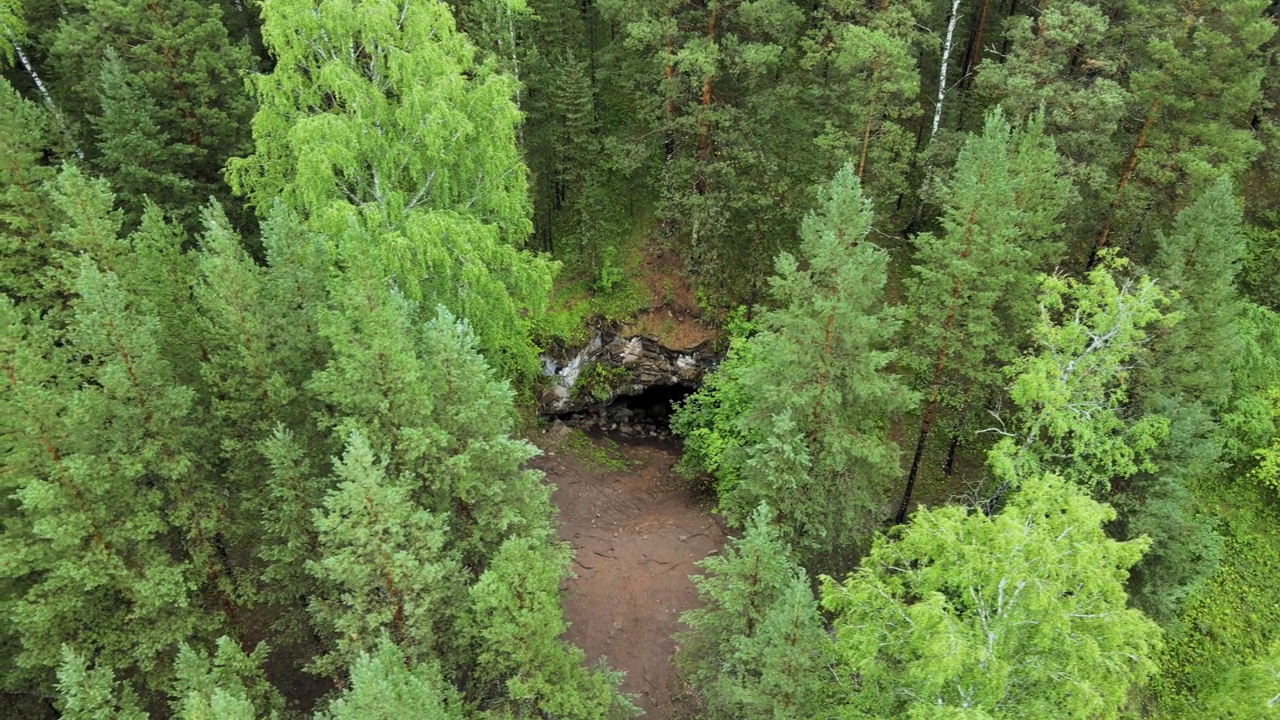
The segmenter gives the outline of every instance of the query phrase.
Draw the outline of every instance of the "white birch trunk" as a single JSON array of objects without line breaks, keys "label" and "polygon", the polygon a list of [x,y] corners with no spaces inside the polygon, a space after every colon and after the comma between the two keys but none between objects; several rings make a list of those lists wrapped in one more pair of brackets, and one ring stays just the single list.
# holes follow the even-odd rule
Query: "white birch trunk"
[{"label": "white birch trunk", "polygon": [[[12,43],[16,57],[32,80],[43,101],[59,124],[64,134],[70,135],[70,131],[65,122],[64,117],[55,102],[42,79],[22,48],[16,41]],[[76,147],[74,152],[82,162],[85,158],[82,148]]]},{"label": "white birch trunk", "polygon": [[948,91],[947,84],[948,67],[954,41],[954,33],[959,14],[959,8],[961,0],[953,0],[946,33],[943,45],[943,51],[940,69],[940,76],[934,114],[930,136],[931,141],[936,135],[939,129],[942,116],[945,97]]}]

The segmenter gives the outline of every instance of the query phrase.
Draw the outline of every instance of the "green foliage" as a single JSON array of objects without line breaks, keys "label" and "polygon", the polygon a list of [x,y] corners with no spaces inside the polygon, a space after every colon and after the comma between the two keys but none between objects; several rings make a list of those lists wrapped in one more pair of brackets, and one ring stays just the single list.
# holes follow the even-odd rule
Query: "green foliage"
[{"label": "green foliage", "polygon": [[590,397],[600,402],[604,402],[612,398],[617,390],[631,379],[631,372],[624,367],[613,366],[598,362],[590,362],[583,368],[573,388],[574,395],[578,397]]},{"label": "green foliage", "polygon": [[[999,366],[1017,357],[1021,341],[1035,321],[1038,272],[1048,269],[1060,257],[1061,245],[1052,238],[1060,226],[1056,220],[1068,196],[1068,184],[1061,178],[1052,140],[1045,136],[1043,117],[1033,116],[1024,127],[1013,128],[999,111],[988,114],[981,134],[970,135],[957,159],[953,176],[937,191],[943,206],[940,233],[923,233],[911,238],[916,250],[915,265],[906,288],[906,304],[911,310],[909,339],[915,352],[903,356],[919,378],[918,387],[932,387],[943,381],[963,387],[969,395],[989,393],[1000,384]],[[964,405],[964,397],[940,397],[950,407]]]},{"label": "green foliage", "polygon": [[1013,381],[1008,391],[1017,409],[1011,434],[1007,433],[990,455],[996,475],[1006,481],[1050,470],[1092,492],[1107,490],[1114,479],[1128,477],[1141,470],[1155,471],[1149,455],[1168,431],[1168,418],[1151,414],[1129,420],[1124,412],[1128,398],[1129,368],[1148,341],[1148,326],[1159,327],[1165,320],[1166,295],[1147,276],[1131,280],[1116,279],[1125,264],[1118,262],[1091,271],[1083,282],[1056,276],[1043,278],[1039,304],[1041,319],[1032,333],[1039,352],[1021,358],[1007,368]]},{"label": "green foliage", "polygon": [[[19,510],[9,516],[0,564],[6,577],[18,580],[23,590],[12,605],[10,618],[22,638],[21,667],[48,668],[58,665],[57,648],[67,642],[110,666],[144,674],[157,671],[159,653],[210,622],[189,603],[194,584],[189,569],[164,546],[163,535],[174,530],[165,508],[181,496],[193,462],[185,447],[183,420],[193,400],[190,389],[173,384],[168,364],[158,353],[155,318],[123,291],[118,280],[85,258],[75,283],[72,321],[60,348],[49,330],[5,303],[4,362],[9,372],[3,402],[17,441],[6,452],[6,488]],[[69,366],[68,360],[81,357],[91,360]]]},{"label": "green foliage", "polygon": [[1068,0],[1051,4],[1033,14],[1011,15],[1002,36],[1008,50],[1000,60],[981,63],[974,81],[974,94],[1022,120],[1042,112],[1046,134],[1054,141],[1080,201],[1067,204],[1061,217],[1069,230],[1068,241],[1090,237],[1098,224],[1097,209],[1108,201],[1116,189],[1115,168],[1122,160],[1118,137],[1132,98],[1120,74],[1127,60],[1124,48],[1115,41],[1115,32],[1106,7],[1092,0]]},{"label": "green foliage", "polygon": [[1280,643],[1275,643],[1264,657],[1227,675],[1220,688],[1208,702],[1223,718],[1240,719],[1274,720],[1280,717]]},{"label": "green foliage", "polygon": [[[1272,441],[1270,445],[1256,451],[1257,465],[1252,471],[1251,476],[1280,494],[1280,433]],[[1271,392],[1272,409],[1271,413],[1274,423],[1280,424],[1280,387]]]},{"label": "green foliage", "polygon": [[[280,648],[271,665],[293,696],[308,686],[287,674],[309,665],[337,686],[321,714],[331,717],[613,717],[631,714],[613,672],[583,669],[581,653],[564,644],[559,594],[568,556],[554,538],[549,489],[526,465],[536,449],[516,438],[515,396],[537,373],[537,343],[585,343],[593,325],[626,323],[650,302],[646,289],[690,281],[703,310],[766,298],[752,326],[733,329],[727,359],[673,420],[686,442],[685,470],[714,476],[724,514],[748,533],[707,565],[680,657],[709,717],[1112,717],[1127,698],[1151,718],[1264,717],[1273,710],[1280,557],[1274,531],[1280,475],[1280,323],[1275,314],[1277,134],[1274,12],[1267,0],[961,3],[948,63],[941,59],[950,1],[213,0],[0,0],[0,529],[0,689],[35,705],[57,692],[65,717],[259,718],[283,714],[246,637]],[[886,507],[886,484],[900,469],[890,429],[912,400],[894,372],[927,393],[910,480],[924,472],[928,498],[979,498],[990,518],[956,507],[922,512],[844,585],[827,584],[839,637],[828,638],[798,558],[847,568]],[[630,468],[618,446],[571,433],[563,447],[605,473]],[[1123,605],[1128,598],[1169,632],[1162,677],[1139,693],[1157,642],[1151,625]],[[588,370],[578,391],[603,400],[625,377],[600,365]],[[996,477],[979,477],[977,429],[1008,433],[990,459]],[[523,250],[530,238],[569,271],[548,304],[556,263]],[[1123,280],[1109,247],[1158,280]],[[678,254],[691,278],[658,275],[664,254]],[[925,112],[939,84],[947,104],[935,132]],[[942,433],[953,439],[941,478],[934,457]],[[1088,488],[1115,505],[1116,517],[1080,495]]]},{"label": "green foliage", "polygon": [[1242,292],[1255,302],[1274,311],[1280,311],[1280,290],[1273,281],[1275,268],[1280,265],[1280,228],[1276,228],[1277,220],[1272,212],[1263,213],[1261,221],[1255,221],[1246,225],[1243,230],[1247,243],[1247,252],[1242,261],[1240,277],[1240,285]]},{"label": "green foliage", "polygon": [[14,53],[12,47],[25,32],[25,24],[23,9],[20,0],[3,0],[0,4],[0,44],[0,60],[12,63]]},{"label": "green foliage", "polygon": [[580,430],[571,430],[565,437],[562,446],[580,461],[606,472],[621,472],[631,468],[631,463],[622,455],[617,443],[608,437],[593,438]]},{"label": "green foliage", "polygon": [[318,720],[397,720],[410,716],[424,720],[458,720],[463,717],[458,708],[458,701],[451,689],[442,681],[438,669],[429,664],[407,665],[403,651],[384,636],[378,641],[374,652],[361,654],[350,668],[350,686],[342,695],[331,702],[327,711],[316,716]]},{"label": "green foliage", "polygon": [[792,553],[773,524],[771,511],[763,503],[747,521],[744,536],[730,540],[724,551],[698,563],[707,574],[692,577],[704,606],[684,613],[680,620],[690,628],[676,637],[680,644],[675,660],[703,700],[698,717],[740,719],[810,717],[825,707],[830,680],[828,666],[832,661],[831,644],[824,631],[808,577],[792,558]]},{"label": "green foliage", "polygon": [[491,563],[470,591],[471,614],[477,621],[469,636],[478,654],[477,671],[482,684],[505,688],[506,700],[495,701],[499,709],[493,716],[506,712],[518,717],[537,716],[585,720],[629,717],[639,714],[632,704],[616,692],[622,675],[603,668],[588,671],[583,668],[584,653],[559,638],[567,627],[559,601],[560,582],[569,574],[570,549],[561,543],[553,545],[538,537],[513,537],[497,550]]},{"label": "green foliage", "polygon": [[[1195,718],[1224,712],[1232,704],[1219,705],[1218,698],[1244,689],[1236,685],[1255,663],[1265,662],[1280,625],[1280,547],[1273,533],[1278,513],[1270,491],[1229,477],[1196,488],[1220,515],[1226,540],[1221,561],[1215,573],[1186,600],[1177,625],[1160,660],[1162,673],[1153,684],[1152,715],[1159,718]],[[1238,717],[1262,717],[1255,708]],[[1235,695],[1235,701],[1245,701],[1249,695]]]},{"label": "green foliage", "polygon": [[736,379],[741,367],[751,366],[753,359],[746,354],[755,351],[749,339],[755,330],[755,323],[745,319],[745,309],[738,308],[727,323],[728,347],[719,366],[705,377],[700,388],[678,406],[670,421],[672,431],[683,438],[683,453],[676,470],[691,478],[702,472],[713,476],[721,493],[727,492],[741,480],[734,465],[725,458],[753,443],[753,438],[744,435],[738,421],[751,407],[752,394]]},{"label": "green foliage", "polygon": [[814,73],[825,72],[825,81],[807,89],[814,99],[823,130],[814,141],[823,158],[850,159],[868,195],[877,205],[877,215],[892,218],[895,200],[908,193],[915,141],[908,124],[919,116],[920,72],[912,45],[912,10],[899,3],[895,9],[903,14],[891,20],[887,11],[864,25],[851,22],[836,13],[814,35],[805,62],[812,65]]},{"label": "green foliage", "polygon": [[1158,626],[1126,605],[1124,578],[1146,547],[1142,541],[1119,543],[1106,537],[1102,527],[1115,513],[1061,479],[1048,475],[1026,477],[1006,507],[991,517],[957,505],[918,511],[896,538],[879,540],[857,573],[841,584],[824,577],[823,606],[836,615],[836,645],[840,660],[838,676],[846,679],[843,717],[971,717],[967,714],[936,714],[944,709],[977,710],[992,718],[1117,718],[1130,693],[1153,673],[1162,638]]},{"label": "green foliage", "polygon": [[527,337],[544,310],[554,265],[516,249],[531,231],[525,171],[514,144],[519,112],[511,100],[514,84],[489,63],[477,62],[473,45],[456,30],[448,6],[437,2],[328,2],[315,9],[310,1],[274,2],[263,8],[263,38],[278,63],[272,73],[255,77],[251,86],[260,106],[253,122],[255,153],[228,165],[233,185],[264,213],[278,200],[305,219],[311,229],[344,238],[378,261],[382,272],[393,277],[403,293],[427,309],[442,304],[473,323],[487,357],[510,377],[531,377],[537,370],[537,355]]},{"label": "green foliage", "polygon": [[986,115],[981,135],[969,135],[955,162],[953,175],[936,190],[943,207],[939,231],[922,233],[910,239],[915,247],[915,266],[906,280],[905,304],[908,309],[903,364],[924,398],[914,453],[895,521],[904,522],[926,455],[930,433],[940,419],[948,424],[957,444],[962,430],[978,408],[999,401],[1003,382],[1001,367],[1017,358],[1036,316],[1035,297],[1040,273],[1055,263],[1063,250],[1055,235],[1061,227],[1057,220],[1070,193],[1051,139],[1044,134],[1044,114],[1033,115],[1024,126],[1013,128],[998,109]]},{"label": "green foliage", "polygon": [[1212,409],[1223,407],[1231,391],[1231,364],[1243,351],[1235,321],[1241,310],[1234,282],[1247,246],[1241,230],[1242,211],[1229,180],[1222,178],[1177,216],[1168,235],[1159,234],[1154,269],[1160,279],[1179,295],[1173,308],[1182,313],[1182,320],[1159,340],[1153,377],[1147,379],[1148,392],[1188,395]]}]

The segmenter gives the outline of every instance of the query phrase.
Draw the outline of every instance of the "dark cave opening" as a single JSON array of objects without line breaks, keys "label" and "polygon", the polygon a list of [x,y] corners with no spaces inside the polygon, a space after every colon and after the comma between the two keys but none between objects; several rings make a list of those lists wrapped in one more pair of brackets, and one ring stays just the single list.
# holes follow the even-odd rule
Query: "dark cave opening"
[{"label": "dark cave opening", "polygon": [[626,421],[632,424],[653,424],[663,431],[669,431],[669,422],[677,404],[693,393],[696,389],[693,385],[677,384],[675,385],[655,385],[646,387],[641,393],[634,395],[622,395],[614,399],[608,407],[605,414],[619,421]]},{"label": "dark cave opening", "polygon": [[609,402],[565,413],[551,414],[549,417],[572,427],[620,434],[633,437],[665,438],[670,436],[670,419],[677,405],[697,389],[697,385],[678,383],[645,386],[639,393],[618,395]]}]

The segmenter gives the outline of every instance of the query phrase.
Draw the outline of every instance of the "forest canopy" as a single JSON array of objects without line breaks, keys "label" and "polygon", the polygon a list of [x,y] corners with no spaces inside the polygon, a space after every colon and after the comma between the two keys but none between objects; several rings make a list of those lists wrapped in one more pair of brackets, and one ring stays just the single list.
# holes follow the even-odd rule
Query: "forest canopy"
[{"label": "forest canopy", "polygon": [[688,718],[1280,718],[1280,154],[1280,15],[1269,0],[867,0],[0,0],[0,715],[39,718],[627,718],[639,713],[618,672],[567,641],[563,592],[574,550],[559,539],[550,484],[533,468],[545,358],[674,306],[707,335],[715,366],[669,420],[684,455],[678,466],[734,536],[692,574],[700,606],[684,614],[676,655]]}]

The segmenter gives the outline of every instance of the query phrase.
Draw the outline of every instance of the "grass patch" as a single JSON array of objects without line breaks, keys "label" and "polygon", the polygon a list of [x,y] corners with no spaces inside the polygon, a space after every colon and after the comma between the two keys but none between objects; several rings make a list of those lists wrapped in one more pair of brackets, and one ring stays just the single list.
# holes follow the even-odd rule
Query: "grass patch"
[{"label": "grass patch", "polygon": [[561,444],[561,448],[584,464],[606,472],[622,472],[632,469],[636,465],[623,455],[619,444],[608,438],[594,439],[582,431],[576,429],[569,432]]}]

